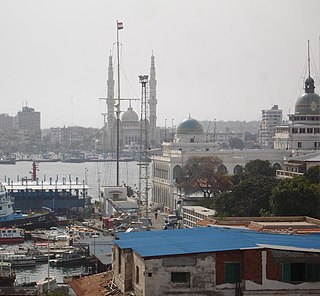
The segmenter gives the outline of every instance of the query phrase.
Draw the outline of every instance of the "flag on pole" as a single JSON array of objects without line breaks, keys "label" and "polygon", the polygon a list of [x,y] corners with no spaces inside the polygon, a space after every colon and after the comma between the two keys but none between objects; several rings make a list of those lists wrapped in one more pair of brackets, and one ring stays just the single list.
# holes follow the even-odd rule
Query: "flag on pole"
[{"label": "flag on pole", "polygon": [[121,22],[117,22],[117,29],[119,30],[123,29],[123,23]]}]

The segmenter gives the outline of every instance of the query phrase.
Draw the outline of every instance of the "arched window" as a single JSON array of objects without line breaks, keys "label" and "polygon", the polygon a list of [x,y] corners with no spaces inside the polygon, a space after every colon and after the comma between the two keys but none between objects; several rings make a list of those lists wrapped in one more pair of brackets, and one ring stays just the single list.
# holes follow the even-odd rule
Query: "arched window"
[{"label": "arched window", "polygon": [[227,174],[228,172],[228,171],[225,165],[221,164],[218,168],[218,172],[222,174]]},{"label": "arched window", "polygon": [[241,165],[236,165],[234,168],[234,174],[237,175],[242,173],[243,171],[243,169]]},{"label": "arched window", "polygon": [[182,170],[181,166],[177,165],[173,168],[173,180],[176,180],[174,181],[179,182],[181,179]]},{"label": "arched window", "polygon": [[274,163],[272,166],[273,169],[276,170],[281,170],[282,168],[280,164],[278,163]]}]

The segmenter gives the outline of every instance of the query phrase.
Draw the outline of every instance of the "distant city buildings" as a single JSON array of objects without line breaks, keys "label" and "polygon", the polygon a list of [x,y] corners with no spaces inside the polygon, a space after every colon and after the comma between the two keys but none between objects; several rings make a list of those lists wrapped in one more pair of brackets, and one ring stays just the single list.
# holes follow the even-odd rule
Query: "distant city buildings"
[{"label": "distant city buildings", "polygon": [[278,105],[274,105],[271,109],[262,110],[262,114],[260,126],[259,131],[259,142],[262,148],[273,148],[274,142],[274,138],[273,140],[276,130],[276,126],[278,126],[282,121],[282,110],[278,108]]}]

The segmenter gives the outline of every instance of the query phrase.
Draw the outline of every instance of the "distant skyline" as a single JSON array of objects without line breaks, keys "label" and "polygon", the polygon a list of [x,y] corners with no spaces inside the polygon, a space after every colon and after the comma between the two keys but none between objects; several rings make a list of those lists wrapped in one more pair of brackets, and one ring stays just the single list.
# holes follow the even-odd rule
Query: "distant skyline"
[{"label": "distant skyline", "polygon": [[[122,21],[124,28],[120,31],[121,53],[121,97],[140,98],[141,88],[137,75],[149,75],[152,51],[155,57],[157,86],[157,126],[164,126],[167,118],[167,125],[178,124],[189,115],[198,120],[239,120],[243,121],[260,120],[261,110],[277,105],[283,110],[284,119],[293,112],[296,100],[303,92],[303,81],[307,74],[307,39],[311,42],[311,76],[315,79],[317,93],[319,93],[320,41],[319,19],[320,1],[316,0],[161,0],[131,0],[115,1],[95,0],[91,1],[81,0],[1,0],[0,5],[0,49],[0,88],[1,112],[14,116],[27,104],[41,113],[41,128],[69,126],[103,127],[103,117],[101,113],[106,112],[106,102],[98,99],[106,96],[108,57],[110,52],[115,59],[116,21]],[[140,116],[140,102],[134,101],[131,105]],[[120,110],[125,111],[130,103],[122,101]]]}]

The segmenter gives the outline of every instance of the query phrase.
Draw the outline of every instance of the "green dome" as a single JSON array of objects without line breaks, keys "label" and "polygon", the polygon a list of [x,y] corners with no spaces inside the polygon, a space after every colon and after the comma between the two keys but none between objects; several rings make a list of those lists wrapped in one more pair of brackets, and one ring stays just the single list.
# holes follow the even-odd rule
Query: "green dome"
[{"label": "green dome", "polygon": [[304,93],[297,101],[295,107],[295,113],[300,115],[301,114],[305,114],[303,115],[310,114],[314,114],[319,115],[320,113],[320,97],[318,94],[314,93]]},{"label": "green dome", "polygon": [[185,119],[178,125],[177,130],[177,135],[184,135],[189,134],[187,135],[203,134],[203,128],[202,126],[197,120],[190,117]]}]

